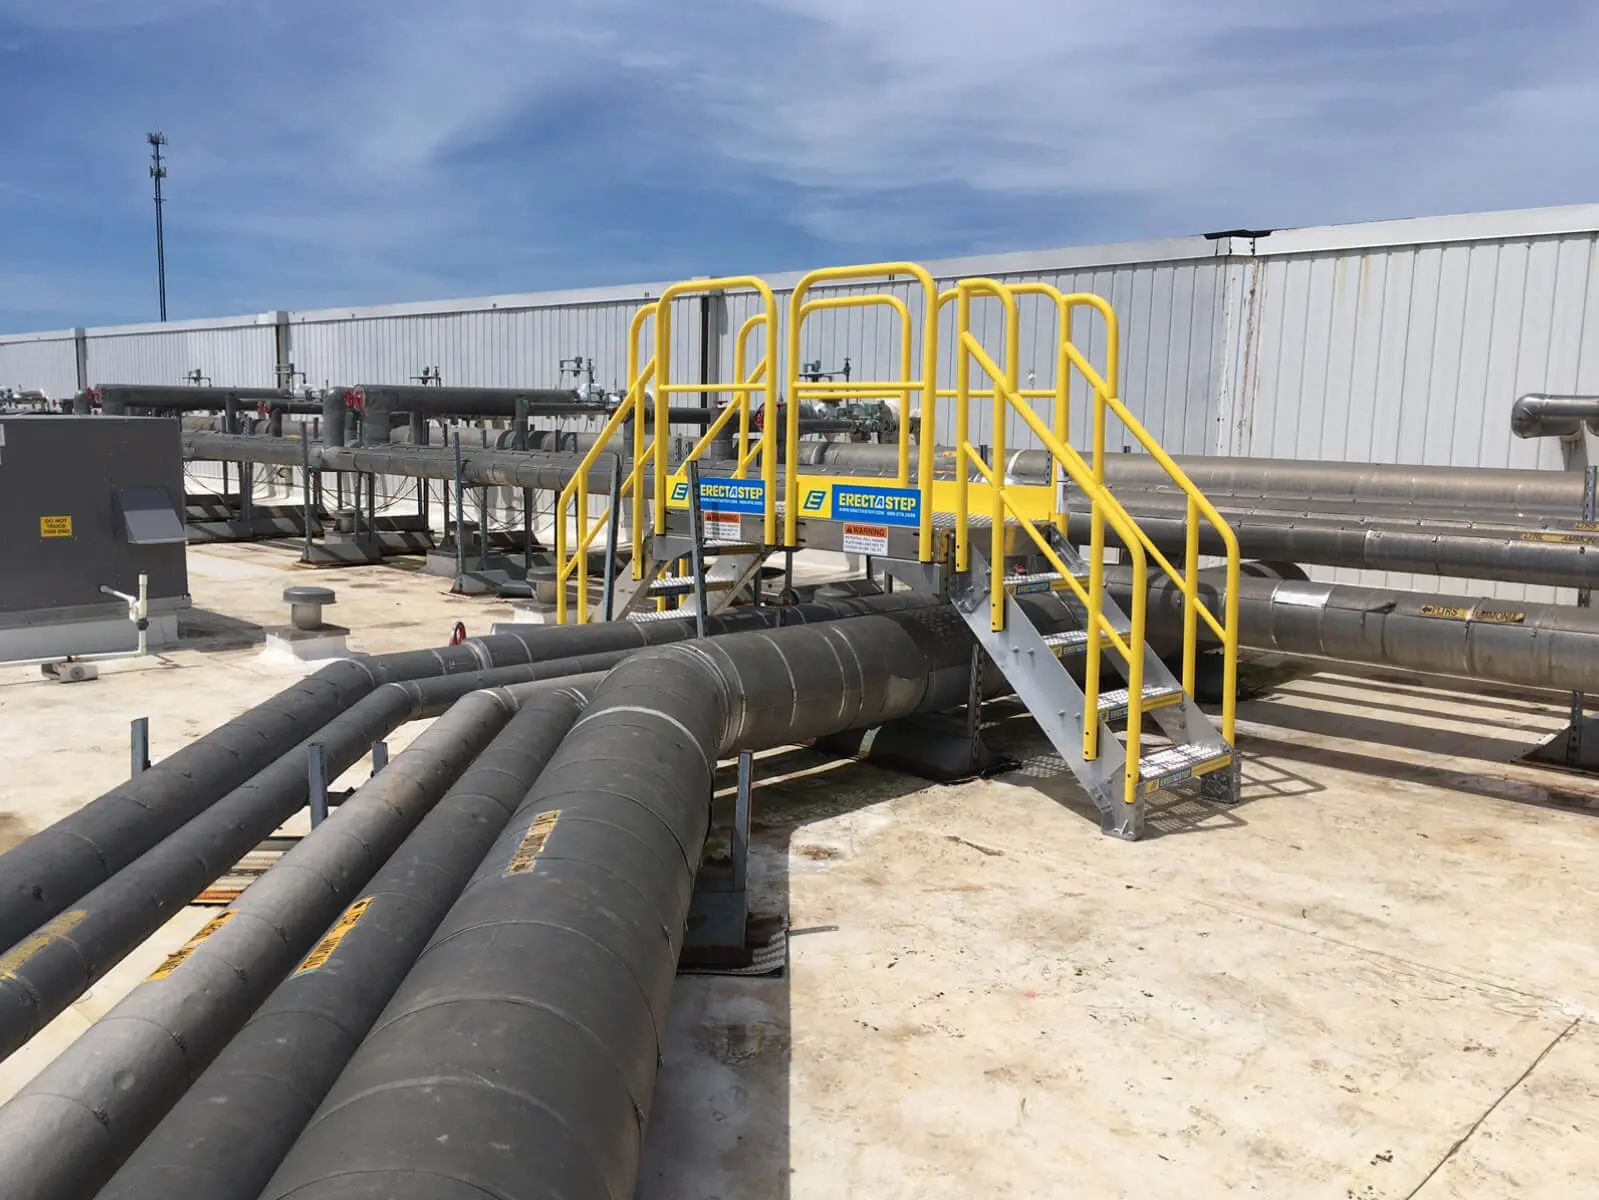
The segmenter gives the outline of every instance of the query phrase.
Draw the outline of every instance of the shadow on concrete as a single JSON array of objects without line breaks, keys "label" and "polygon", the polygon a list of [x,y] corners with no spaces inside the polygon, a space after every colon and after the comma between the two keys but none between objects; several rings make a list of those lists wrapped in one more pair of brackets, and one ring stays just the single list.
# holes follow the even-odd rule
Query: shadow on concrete
[{"label": "shadow on concrete", "polygon": [[202,608],[190,608],[179,613],[178,622],[179,644],[175,649],[214,653],[248,648],[265,644],[265,631],[263,626]]}]

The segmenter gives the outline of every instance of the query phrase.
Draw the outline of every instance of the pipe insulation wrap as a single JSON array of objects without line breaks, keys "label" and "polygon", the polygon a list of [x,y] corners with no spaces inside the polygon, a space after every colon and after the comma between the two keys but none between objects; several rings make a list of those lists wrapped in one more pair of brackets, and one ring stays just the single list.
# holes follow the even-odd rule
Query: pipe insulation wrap
[{"label": "pipe insulation wrap", "polygon": [[[1508,685],[1572,692],[1599,692],[1599,610],[1498,600],[1458,595],[1426,594],[1330,584],[1245,577],[1238,589],[1240,642],[1247,649],[1401,669]],[[1182,596],[1176,586],[1164,580],[1150,587],[1148,614],[1152,639],[1181,632]],[[1217,574],[1203,572],[1200,597],[1209,606],[1223,603],[1225,583]],[[1106,586],[1120,603],[1128,601],[1126,576],[1111,572]],[[1207,627],[1201,624],[1201,639],[1214,642]]]},{"label": "pipe insulation wrap", "polygon": [[104,1189],[100,1200],[211,1200],[258,1195],[416,959],[577,718],[601,677],[588,677],[521,688],[520,710],[369,882],[317,947],[318,965],[307,964],[284,980]]},{"label": "pipe insulation wrap", "polygon": [[[381,684],[417,680],[668,643],[694,635],[694,618],[646,623],[619,622],[566,627],[541,626],[474,639],[455,647],[401,652],[334,663],[272,697],[0,855],[0,945],[14,948],[44,925],[227,794],[252,779]],[[904,594],[855,602],[819,604],[784,610],[757,609],[725,614],[708,622],[709,631],[720,633],[930,603]]]},{"label": "pipe insulation wrap", "polygon": [[958,615],[944,607],[690,643],[636,654],[611,672],[433,938],[262,1195],[303,1200],[381,1196],[404,1200],[631,1197],[686,915],[706,835],[715,763],[721,753],[814,738],[959,702],[971,644]]},{"label": "pipe insulation wrap", "polygon": [[169,973],[158,972],[100,1018],[0,1110],[0,1177],[11,1200],[91,1194],[142,1140],[356,892],[391,855],[458,775],[467,768],[511,716],[512,707],[499,692],[477,692],[464,697],[292,849],[207,927],[211,932]]},{"label": "pipe insulation wrap", "polygon": [[[286,753],[264,771],[229,794],[90,893],[34,936],[9,952],[0,975],[0,1058],[16,1050],[181,908],[306,803],[308,792],[307,741]],[[412,716],[412,698],[402,686],[388,684],[359,701],[313,737],[324,747],[330,780],[359,761],[372,746]]]}]

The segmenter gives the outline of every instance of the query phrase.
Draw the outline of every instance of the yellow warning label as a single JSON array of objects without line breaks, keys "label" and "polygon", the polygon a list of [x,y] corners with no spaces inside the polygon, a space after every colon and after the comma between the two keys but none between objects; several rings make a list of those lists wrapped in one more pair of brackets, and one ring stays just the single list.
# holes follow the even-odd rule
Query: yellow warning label
[{"label": "yellow warning label", "polygon": [[319,969],[327,963],[343,940],[357,925],[372,901],[372,897],[363,897],[350,905],[331,929],[307,957],[295,972],[295,976]]},{"label": "yellow warning label", "polygon": [[1473,620],[1484,623],[1505,624],[1524,624],[1527,613],[1503,610],[1479,610],[1473,615]]},{"label": "yellow warning label", "polygon": [[41,538],[73,537],[72,517],[68,514],[58,516],[40,516],[40,534]]},{"label": "yellow warning label", "polygon": [[152,981],[166,978],[197,950],[202,943],[224,925],[235,915],[233,910],[229,909],[218,914],[209,921],[178,950],[166,958],[162,963],[147,979]]},{"label": "yellow warning label", "polygon": [[1521,535],[1520,540],[1526,542],[1537,542],[1551,544],[1586,545],[1599,544],[1599,539],[1592,535],[1570,533],[1548,532],[1528,532]]},{"label": "yellow warning label", "polygon": [[1419,614],[1424,617],[1463,621],[1469,619],[1471,611],[1467,608],[1426,604],[1419,607]]},{"label": "yellow warning label", "polygon": [[34,934],[20,942],[0,957],[0,979],[10,978],[36,953],[79,924],[87,915],[86,910],[72,910],[55,918]]},{"label": "yellow warning label", "polygon": [[1573,528],[1580,531],[1599,531],[1599,521],[1580,521],[1574,523]]},{"label": "yellow warning label", "polygon": [[528,871],[534,866],[535,860],[542,851],[560,815],[561,809],[547,811],[536,817],[522,839],[505,872],[506,877]]}]

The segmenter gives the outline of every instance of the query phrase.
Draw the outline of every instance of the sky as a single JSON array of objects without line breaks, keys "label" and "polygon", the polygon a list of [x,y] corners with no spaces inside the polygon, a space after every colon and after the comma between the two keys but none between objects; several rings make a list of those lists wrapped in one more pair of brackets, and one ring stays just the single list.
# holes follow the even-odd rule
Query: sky
[{"label": "sky", "polygon": [[169,315],[172,319],[491,294],[1143,239],[1235,228],[1270,228],[1599,201],[1599,6],[1585,0],[497,0],[0,0],[0,333],[154,320],[157,314],[148,131],[167,135],[166,228]]}]

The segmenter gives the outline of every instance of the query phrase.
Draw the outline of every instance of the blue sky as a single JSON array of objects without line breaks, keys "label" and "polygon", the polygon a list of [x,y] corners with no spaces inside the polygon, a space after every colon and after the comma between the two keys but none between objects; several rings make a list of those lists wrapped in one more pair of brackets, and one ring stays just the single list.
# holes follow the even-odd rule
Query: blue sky
[{"label": "blue sky", "polygon": [[896,257],[923,258],[1205,232],[1599,200],[1599,5],[1574,0],[594,0],[0,0],[0,332],[155,319],[148,129],[170,138],[167,220],[169,307],[173,318],[571,287]]}]

